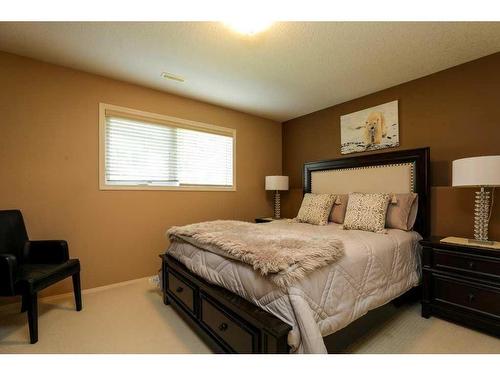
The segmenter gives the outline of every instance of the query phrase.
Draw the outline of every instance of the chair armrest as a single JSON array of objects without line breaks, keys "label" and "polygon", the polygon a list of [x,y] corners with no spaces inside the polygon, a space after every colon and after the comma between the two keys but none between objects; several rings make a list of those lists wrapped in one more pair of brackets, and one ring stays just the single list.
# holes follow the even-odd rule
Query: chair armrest
[{"label": "chair armrest", "polygon": [[24,248],[25,262],[31,264],[54,264],[63,263],[69,260],[69,254],[67,241],[61,240],[44,240],[42,241],[27,241]]},{"label": "chair armrest", "polygon": [[17,261],[15,256],[11,254],[0,254],[0,295],[15,295],[14,285],[15,281],[15,276],[17,272]]}]

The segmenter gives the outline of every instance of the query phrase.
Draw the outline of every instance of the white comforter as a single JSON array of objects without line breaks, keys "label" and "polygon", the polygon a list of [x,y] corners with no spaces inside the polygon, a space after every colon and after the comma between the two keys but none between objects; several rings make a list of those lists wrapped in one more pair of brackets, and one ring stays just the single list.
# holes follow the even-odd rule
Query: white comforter
[{"label": "white comforter", "polygon": [[[322,337],[341,329],[369,311],[386,303],[417,285],[420,279],[419,257],[420,251],[418,240],[422,237],[417,233],[393,229],[389,229],[387,234],[378,234],[369,232],[350,230],[342,230],[340,225],[332,223],[326,226],[317,226],[318,233],[330,233],[344,241],[345,256],[335,263],[316,270],[285,291],[281,290],[246,264],[222,256],[182,241],[173,241],[168,252],[194,273],[215,284],[224,287],[276,316],[293,327],[287,340],[292,352],[305,353],[327,353]],[[266,225],[291,225],[299,231],[308,227],[306,232],[310,233],[310,225],[283,221],[277,221]]]}]

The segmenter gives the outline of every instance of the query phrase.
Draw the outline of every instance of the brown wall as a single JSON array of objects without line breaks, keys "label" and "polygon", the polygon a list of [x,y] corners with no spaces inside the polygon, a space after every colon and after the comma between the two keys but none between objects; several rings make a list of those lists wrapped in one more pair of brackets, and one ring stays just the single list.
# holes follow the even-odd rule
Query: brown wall
[{"label": "brown wall", "polygon": [[[290,176],[291,191],[283,195],[283,213],[288,217],[295,216],[302,198],[302,168],[304,162],[336,158],[340,157],[340,116],[349,113],[394,100],[399,100],[400,150],[427,146],[431,148],[431,188],[432,233],[438,235],[472,236],[472,228],[474,189],[451,187],[451,161],[458,158],[483,155],[500,154],[500,52],[447,70],[319,111],[283,123],[283,173]],[[497,190],[494,210],[490,225],[490,237],[500,240],[500,194]]]},{"label": "brown wall", "polygon": [[[80,258],[82,265],[83,288],[88,288],[155,274],[160,265],[158,255],[168,246],[164,234],[169,226],[219,218],[253,220],[256,216],[269,215],[272,211],[272,201],[264,189],[264,175],[281,174],[281,124],[254,116],[126,83],[17,56],[0,52],[0,209],[18,208],[22,209],[30,236],[35,239],[65,239],[69,242],[71,256]],[[113,191],[99,191],[98,183],[98,102],[103,102],[237,129],[237,192]],[[48,293],[68,291],[71,284],[65,282]]]},{"label": "brown wall", "polygon": [[[433,234],[470,236],[472,232],[473,189],[451,189],[451,160],[462,157],[500,153],[500,53],[487,57],[286,122],[282,130],[279,123],[235,111],[114,80],[0,52],[0,209],[22,208],[31,238],[63,238],[69,241],[71,255],[82,260],[83,287],[88,288],[154,274],[159,266],[158,255],[167,245],[163,232],[170,226],[204,220],[227,218],[251,220],[256,216],[271,214],[271,198],[263,189],[264,175],[283,173],[290,176],[291,191],[283,195],[283,214],[291,218],[296,214],[302,195],[302,167],[304,162],[340,157],[340,115],[345,114],[393,100],[399,100],[401,150],[430,145],[432,165],[432,230]],[[237,192],[103,191],[98,190],[98,102],[103,102],[237,129]],[[490,227],[490,237],[500,239],[500,195],[497,191],[495,208]],[[68,291],[71,286],[66,282],[48,291],[54,293]],[[283,142],[283,164],[281,151]]]}]

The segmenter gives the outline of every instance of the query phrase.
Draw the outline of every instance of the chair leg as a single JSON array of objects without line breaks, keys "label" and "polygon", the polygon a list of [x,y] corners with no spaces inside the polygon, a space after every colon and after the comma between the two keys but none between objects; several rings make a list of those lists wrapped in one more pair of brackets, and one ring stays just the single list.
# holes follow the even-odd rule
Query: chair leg
[{"label": "chair leg", "polygon": [[28,309],[28,296],[23,294],[22,296],[22,300],[21,313],[23,313],[27,311]]},{"label": "chair leg", "polygon": [[81,311],[82,309],[81,285],[80,280],[80,274],[79,272],[72,275],[74,292],[76,308],[77,311]]},{"label": "chair leg", "polygon": [[37,292],[26,296],[28,316],[29,327],[30,339],[30,344],[35,344],[38,340],[38,313]]}]

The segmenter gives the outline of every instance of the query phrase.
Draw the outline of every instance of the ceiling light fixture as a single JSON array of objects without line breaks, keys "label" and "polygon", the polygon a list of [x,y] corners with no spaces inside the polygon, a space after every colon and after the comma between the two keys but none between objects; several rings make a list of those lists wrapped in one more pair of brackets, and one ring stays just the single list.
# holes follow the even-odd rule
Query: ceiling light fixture
[{"label": "ceiling light fixture", "polygon": [[245,19],[241,18],[243,19],[238,19],[230,21],[223,22],[223,24],[235,31],[241,34],[252,36],[265,30],[269,28],[273,23],[272,21],[261,19]]},{"label": "ceiling light fixture", "polygon": [[161,75],[161,77],[167,79],[176,81],[180,82],[184,82],[185,80],[183,77],[166,72],[162,72]]}]

